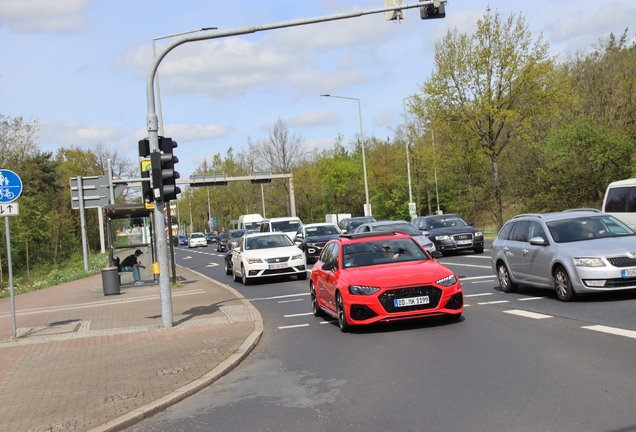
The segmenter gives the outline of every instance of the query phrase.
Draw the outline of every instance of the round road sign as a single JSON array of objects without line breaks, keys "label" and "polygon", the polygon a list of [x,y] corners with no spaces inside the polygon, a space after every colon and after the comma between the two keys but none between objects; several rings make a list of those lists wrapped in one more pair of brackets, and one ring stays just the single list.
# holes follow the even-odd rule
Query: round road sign
[{"label": "round road sign", "polygon": [[21,195],[23,186],[22,182],[19,176],[12,171],[4,169],[0,169],[0,203],[9,203],[14,201]]}]

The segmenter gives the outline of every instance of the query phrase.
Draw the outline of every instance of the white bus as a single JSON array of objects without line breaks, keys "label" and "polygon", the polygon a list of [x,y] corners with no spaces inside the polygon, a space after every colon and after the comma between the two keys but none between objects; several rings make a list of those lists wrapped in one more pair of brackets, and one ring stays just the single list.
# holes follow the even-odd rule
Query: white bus
[{"label": "white bus", "polygon": [[633,178],[610,183],[606,191],[603,203],[602,211],[611,214],[625,223],[632,228],[636,230],[636,178]]},{"label": "white bus", "polygon": [[237,228],[239,229],[256,230],[260,229],[261,222],[263,221],[263,217],[259,214],[248,214],[244,215],[241,215],[238,220],[238,224]]}]

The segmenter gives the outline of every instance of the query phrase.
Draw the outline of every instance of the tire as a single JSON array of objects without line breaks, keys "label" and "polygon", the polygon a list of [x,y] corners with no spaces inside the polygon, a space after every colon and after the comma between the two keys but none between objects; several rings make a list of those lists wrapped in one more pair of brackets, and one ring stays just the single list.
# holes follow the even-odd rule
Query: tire
[{"label": "tire", "polygon": [[480,248],[478,248],[474,249],[475,254],[482,254],[484,252],[484,248],[482,247]]},{"label": "tire", "polygon": [[576,298],[576,294],[573,289],[571,284],[570,279],[564,267],[558,266],[555,270],[553,277],[554,281],[554,286],[557,296],[560,301],[567,302],[574,300]]},{"label": "tire", "polygon": [[235,271],[234,270],[233,268],[232,273],[234,282],[240,282],[241,280],[241,278],[237,276]]},{"label": "tire", "polygon": [[317,298],[315,292],[315,288],[312,281],[311,283],[310,281],[310,292],[311,300],[312,312],[315,317],[320,317],[322,316],[322,312],[318,304]]},{"label": "tire", "polygon": [[512,281],[509,271],[504,263],[498,263],[497,268],[497,275],[499,282],[503,292],[508,293],[513,293],[517,291],[518,285]]},{"label": "tire", "polygon": [[228,263],[227,260],[223,260],[225,261],[224,267],[226,275],[231,275],[233,273],[232,269]]},{"label": "tire", "polygon": [[297,276],[298,280],[306,280],[307,278],[307,272],[305,271],[306,272],[298,273]]},{"label": "tire", "polygon": [[350,326],[347,322],[346,315],[346,309],[342,299],[341,295],[338,291],[336,298],[336,306],[337,312],[338,322],[341,332],[345,333],[350,331]]},{"label": "tire", "polygon": [[243,285],[247,286],[247,285],[251,284],[251,278],[248,278],[246,274],[246,272],[243,265],[241,265],[241,273],[242,281]]},{"label": "tire", "polygon": [[221,252],[219,246],[217,245],[216,249],[217,253],[220,253]]}]

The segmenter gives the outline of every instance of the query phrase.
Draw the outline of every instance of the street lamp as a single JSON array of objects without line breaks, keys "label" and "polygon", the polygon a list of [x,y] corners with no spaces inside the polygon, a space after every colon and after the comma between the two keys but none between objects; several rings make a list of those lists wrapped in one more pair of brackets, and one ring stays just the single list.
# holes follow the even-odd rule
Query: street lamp
[{"label": "street lamp", "polygon": [[362,122],[361,107],[360,99],[350,97],[338,96],[327,94],[323,94],[319,96],[326,97],[330,97],[343,99],[356,100],[358,104],[359,111],[360,131],[360,137],[362,150],[363,170],[364,177],[365,193],[366,203],[364,207],[364,216],[372,216],[371,207],[369,200],[368,184],[366,166],[365,148]]},{"label": "street lamp", "polygon": [[[155,41],[168,38],[204,31],[212,30],[216,30],[218,27],[204,27],[204,28],[183,32],[173,34],[154,38],[152,40],[153,58],[157,57],[156,56]],[[164,136],[163,123],[159,83],[158,70],[155,74],[155,78],[157,98],[157,104],[159,120],[159,125],[160,129],[159,134],[160,136]]]},{"label": "street lamp", "polygon": [[409,199],[409,211],[411,218],[417,215],[415,208],[412,215],[411,213],[411,208],[414,207],[413,199],[412,194],[412,189],[410,169],[409,143],[407,125],[407,121],[406,100],[411,98],[412,96],[404,98],[403,97],[404,120],[404,127],[405,141],[407,164],[407,175],[408,179]]}]

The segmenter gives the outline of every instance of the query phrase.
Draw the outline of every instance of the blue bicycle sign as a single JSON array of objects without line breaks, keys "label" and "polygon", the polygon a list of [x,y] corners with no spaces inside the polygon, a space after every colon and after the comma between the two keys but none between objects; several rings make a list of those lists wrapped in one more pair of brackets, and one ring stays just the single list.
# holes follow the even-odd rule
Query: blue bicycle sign
[{"label": "blue bicycle sign", "polygon": [[4,169],[0,169],[0,203],[9,203],[14,201],[21,195],[23,186],[22,182],[19,176],[12,171]]}]

